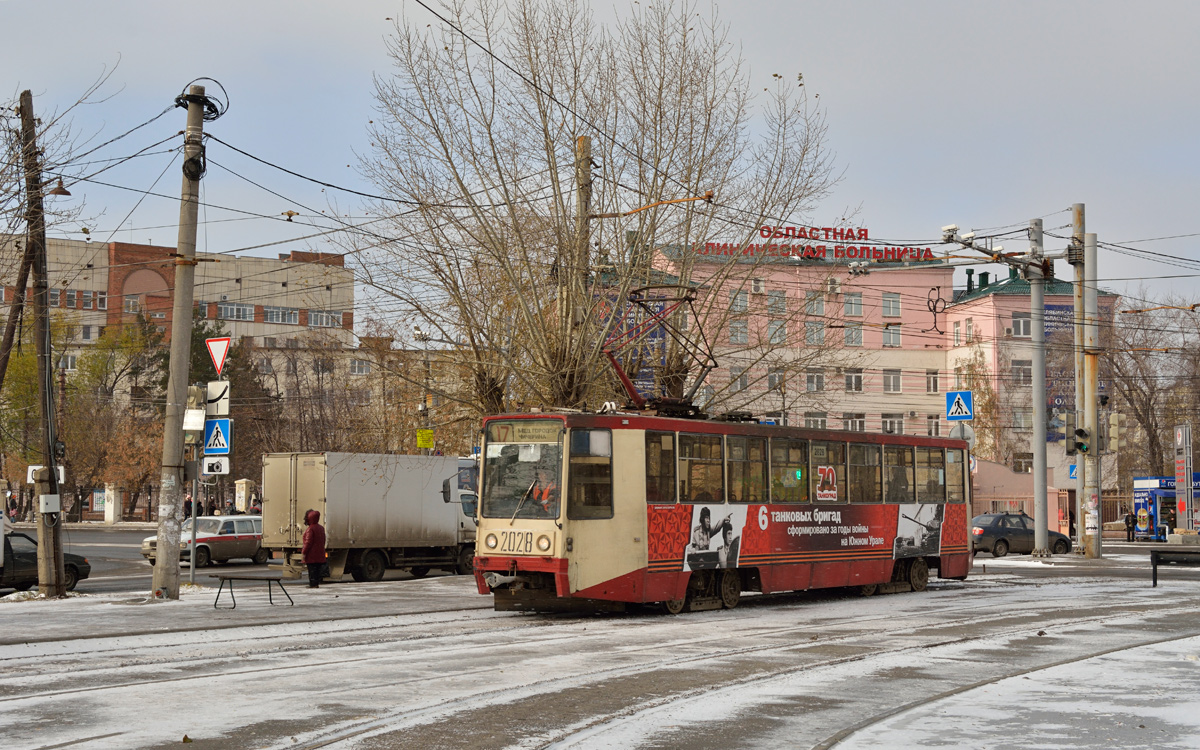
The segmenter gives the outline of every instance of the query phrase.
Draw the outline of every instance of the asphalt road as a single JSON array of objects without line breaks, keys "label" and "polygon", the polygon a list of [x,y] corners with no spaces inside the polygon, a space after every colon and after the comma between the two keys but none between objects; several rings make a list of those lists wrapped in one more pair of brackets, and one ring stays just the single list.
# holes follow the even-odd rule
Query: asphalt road
[{"label": "asphalt road", "polygon": [[[241,589],[236,610],[213,610],[214,589],[189,590],[179,602],[155,604],[121,595],[4,603],[7,630],[0,633],[0,732],[8,748],[167,748],[187,735],[196,748],[343,748],[347,750],[592,748],[722,750],[730,748],[1055,747],[1188,747],[1200,733],[1200,711],[1166,710],[1200,693],[1200,670],[1195,669],[1200,585],[1195,569],[1169,569],[1151,589],[1145,548],[1114,546],[1101,562],[1063,556],[1048,564],[1024,556],[980,557],[967,581],[932,581],[928,592],[861,597],[850,589],[745,598],[736,609],[669,616],[647,611],[601,616],[496,613],[467,576],[289,589],[296,606],[270,606],[260,586]],[[145,711],[149,705],[186,706],[186,711]],[[1020,702],[1004,698],[1019,689],[1030,695]],[[114,558],[127,557],[128,547],[114,547]]]},{"label": "asphalt road", "polygon": [[[152,568],[140,553],[142,539],[156,534],[153,528],[140,529],[66,526],[63,530],[63,547],[65,552],[83,555],[93,567],[89,578],[80,582],[75,590],[81,593],[144,593],[151,588]],[[254,565],[247,560],[235,560],[224,564],[215,564],[196,571],[197,582],[208,582],[207,575],[219,572],[261,572],[263,567]],[[389,570],[385,575],[385,580],[402,580],[412,578],[409,574],[396,570]],[[182,580],[187,582],[191,567],[184,561],[180,567]],[[22,532],[35,536],[36,532],[33,528],[17,528]],[[439,575],[438,570],[429,575]]]}]

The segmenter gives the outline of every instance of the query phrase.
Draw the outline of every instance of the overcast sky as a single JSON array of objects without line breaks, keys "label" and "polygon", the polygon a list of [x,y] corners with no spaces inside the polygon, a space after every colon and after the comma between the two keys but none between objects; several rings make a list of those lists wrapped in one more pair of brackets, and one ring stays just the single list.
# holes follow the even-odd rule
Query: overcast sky
[{"label": "overcast sky", "polygon": [[[1137,291],[1139,277],[1188,277],[1144,282],[1154,291],[1189,292],[1200,267],[1199,236],[1150,241],[1154,238],[1200,233],[1195,201],[1200,181],[1197,109],[1200,105],[1200,4],[1188,2],[740,2],[717,4],[750,65],[753,83],[769,86],[771,74],[803,75],[809,91],[827,111],[830,143],[846,176],[813,222],[829,221],[853,208],[874,237],[936,242],[941,225],[988,229],[1045,217],[1046,230],[1066,235],[1071,203],[1085,202],[1088,227],[1103,242],[1121,242],[1170,257],[1149,261],[1103,249],[1099,276],[1113,289]],[[75,130],[99,143],[157,115],[195,77],[217,78],[228,92],[229,112],[205,129],[250,153],[329,182],[370,191],[352,165],[368,147],[365,125],[372,117],[372,75],[388,72],[383,39],[399,15],[434,24],[438,21],[413,2],[215,1],[198,4],[155,2],[0,2],[0,20],[7,32],[0,48],[0,95],[32,89],[38,114],[68,106],[95,79],[117,66],[102,92],[112,97],[75,113]],[[166,168],[170,155],[152,155],[109,171],[99,178],[133,190],[78,184],[71,200],[85,200],[94,239],[175,244],[180,178],[177,164],[166,170],[154,189],[176,199],[148,197],[133,211],[140,196]],[[203,198],[210,203],[270,215],[329,204],[321,190],[214,147]],[[313,232],[299,220],[290,224],[264,218],[207,224],[199,248],[217,251],[290,239]],[[182,129],[185,114],[180,109],[102,152],[109,157],[126,155]],[[277,198],[221,170],[219,163],[286,196]],[[600,19],[623,13],[626,3],[598,3]],[[347,213],[361,213],[356,197],[338,196]],[[231,219],[238,215],[209,208],[201,220]],[[254,252],[270,253],[307,248],[301,241]],[[1061,249],[1063,242],[1047,238],[1047,250]]]}]

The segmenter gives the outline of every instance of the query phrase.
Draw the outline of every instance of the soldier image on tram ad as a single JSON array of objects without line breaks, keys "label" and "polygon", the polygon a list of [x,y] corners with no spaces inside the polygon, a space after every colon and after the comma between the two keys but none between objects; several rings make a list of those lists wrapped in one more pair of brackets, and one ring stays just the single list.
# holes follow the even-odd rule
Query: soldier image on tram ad
[{"label": "soldier image on tram ad", "polygon": [[[736,567],[747,510],[746,506],[708,506],[698,505],[693,507],[692,531],[684,556],[684,571]],[[724,514],[714,521],[714,512]]]},{"label": "soldier image on tram ad", "polygon": [[944,509],[943,505],[922,504],[900,505],[894,549],[894,557],[935,556],[940,553],[940,540]]}]

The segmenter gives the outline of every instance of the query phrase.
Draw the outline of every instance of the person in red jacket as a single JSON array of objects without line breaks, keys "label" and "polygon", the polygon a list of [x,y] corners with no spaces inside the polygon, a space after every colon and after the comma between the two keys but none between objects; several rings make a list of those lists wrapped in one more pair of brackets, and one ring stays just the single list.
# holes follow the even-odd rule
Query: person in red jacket
[{"label": "person in red jacket", "polygon": [[326,539],[325,530],[319,522],[320,512],[311,509],[306,512],[304,519],[306,527],[302,537],[302,561],[307,564],[309,577],[309,587],[314,588],[319,587],[323,571],[327,558],[325,547]]}]

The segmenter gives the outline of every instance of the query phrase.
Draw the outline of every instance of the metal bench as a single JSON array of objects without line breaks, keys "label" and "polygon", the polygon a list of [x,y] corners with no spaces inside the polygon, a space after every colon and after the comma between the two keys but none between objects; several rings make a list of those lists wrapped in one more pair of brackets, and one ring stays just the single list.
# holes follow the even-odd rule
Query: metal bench
[{"label": "metal bench", "polygon": [[[272,584],[277,585],[280,590],[288,599],[291,605],[294,606],[294,602],[283,585],[281,575],[225,574],[210,574],[210,577],[220,579],[220,584],[214,604],[214,608],[219,608],[235,609],[237,605],[234,595],[234,581],[266,582],[269,601],[273,606]],[[218,603],[225,588],[228,583],[228,593],[233,605],[229,607],[219,607]]]},{"label": "metal bench", "polygon": [[1151,551],[1152,581],[1152,586],[1156,588],[1158,577],[1158,565],[1163,564],[1177,564],[1193,566],[1200,566],[1200,550],[1178,550],[1156,549]]}]

